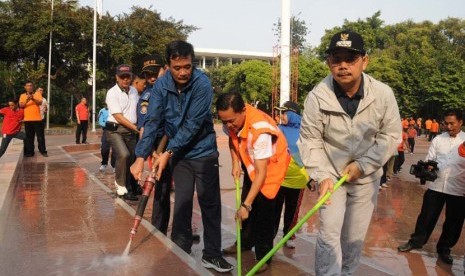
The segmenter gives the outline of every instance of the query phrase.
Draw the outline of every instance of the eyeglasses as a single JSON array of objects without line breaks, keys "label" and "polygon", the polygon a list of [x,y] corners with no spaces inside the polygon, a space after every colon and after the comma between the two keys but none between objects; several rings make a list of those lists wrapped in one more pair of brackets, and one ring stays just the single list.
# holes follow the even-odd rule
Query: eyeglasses
[{"label": "eyeglasses", "polygon": [[120,79],[125,80],[131,79],[131,75],[122,75],[118,76]]},{"label": "eyeglasses", "polygon": [[363,58],[363,56],[359,54],[354,54],[356,55],[337,56],[331,55],[328,57],[328,61],[331,67],[332,66],[337,66],[344,62],[348,65],[353,65],[361,58]]}]

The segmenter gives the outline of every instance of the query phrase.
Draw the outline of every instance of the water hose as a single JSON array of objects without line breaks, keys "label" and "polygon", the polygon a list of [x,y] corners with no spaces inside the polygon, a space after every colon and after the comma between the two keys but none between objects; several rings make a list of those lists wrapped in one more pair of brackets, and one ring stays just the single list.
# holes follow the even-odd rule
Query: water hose
[{"label": "water hose", "polygon": [[[138,228],[141,222],[151,192],[153,188],[157,183],[156,176],[155,178],[156,172],[156,167],[152,166],[150,174],[146,179],[142,187],[143,189],[143,193],[140,198],[137,210],[134,218],[134,222],[133,226],[130,231],[130,240],[132,240],[136,234]],[[165,134],[160,141],[157,148],[156,153],[161,154],[159,153],[163,152],[168,142],[168,138]]]},{"label": "water hose", "polygon": [[335,185],[332,192],[328,191],[316,204],[312,209],[308,211],[306,215],[282,238],[255,266],[245,275],[247,276],[255,275],[255,274],[284,244],[292,237],[315,212],[319,210],[319,209],[329,198],[347,179],[348,175],[344,175]]}]

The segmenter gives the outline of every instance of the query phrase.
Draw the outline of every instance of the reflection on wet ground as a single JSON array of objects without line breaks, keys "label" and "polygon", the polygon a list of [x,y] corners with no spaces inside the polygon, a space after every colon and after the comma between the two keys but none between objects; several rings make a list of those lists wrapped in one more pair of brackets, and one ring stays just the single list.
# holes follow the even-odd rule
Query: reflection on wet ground
[{"label": "reflection on wet ground", "polygon": [[[98,171],[100,164],[98,148],[95,144],[65,147],[65,152],[58,146],[64,143],[73,144],[73,136],[64,138],[49,137],[49,158],[24,159],[17,183],[11,186],[13,198],[7,199],[6,219],[0,223],[0,267],[2,275],[67,275],[71,274],[88,275],[204,275],[209,273],[200,266],[203,243],[194,244],[190,256],[180,251],[154,229],[141,226],[130,248],[128,257],[121,255],[128,243],[129,231],[133,223],[132,213],[138,204],[115,199],[112,190],[113,174],[110,169],[103,173]],[[426,156],[428,144],[422,136],[417,142],[417,153],[408,156],[403,170],[388,183],[389,187],[381,190],[365,244],[362,261],[356,275],[463,275],[463,256],[465,252],[465,243],[463,235],[453,250],[454,265],[448,266],[436,260],[435,246],[440,234],[444,217],[441,217],[429,241],[423,249],[405,253],[397,253],[397,246],[407,241],[413,229],[420,208],[425,187],[408,174],[409,165]],[[318,214],[307,221],[297,235],[297,249],[280,249],[274,257],[271,268],[262,275],[314,275],[314,244],[318,229]],[[235,203],[234,184],[230,175],[230,160],[225,137],[217,130],[220,155],[221,175],[223,247],[231,245],[235,239],[234,207]],[[300,213],[300,218],[315,205],[317,193],[306,190]],[[195,200],[193,223],[199,234],[203,234],[200,211]],[[255,263],[253,252],[244,252],[243,257],[244,273]],[[152,204],[150,200],[143,218],[150,220]],[[228,256],[227,260],[236,265],[235,256]]]}]

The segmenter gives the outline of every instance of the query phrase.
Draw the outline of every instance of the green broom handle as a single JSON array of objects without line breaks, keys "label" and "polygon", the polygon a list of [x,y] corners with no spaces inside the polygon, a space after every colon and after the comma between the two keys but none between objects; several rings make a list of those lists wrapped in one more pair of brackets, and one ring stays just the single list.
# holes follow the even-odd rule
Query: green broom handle
[{"label": "green broom handle", "polygon": [[[241,249],[241,223],[239,219],[236,219],[236,232],[237,236],[236,240],[237,248],[237,275],[240,276],[242,273]],[[238,211],[241,206],[240,187],[240,182],[238,178],[235,179],[236,193],[236,211],[237,209]]]},{"label": "green broom handle", "polygon": [[316,204],[312,209],[308,211],[306,215],[280,240],[257,264],[245,275],[248,276],[254,275],[284,244],[292,237],[315,212],[326,202],[329,198],[347,179],[348,175],[347,174],[340,178],[339,180],[335,185],[332,192],[328,191]]}]

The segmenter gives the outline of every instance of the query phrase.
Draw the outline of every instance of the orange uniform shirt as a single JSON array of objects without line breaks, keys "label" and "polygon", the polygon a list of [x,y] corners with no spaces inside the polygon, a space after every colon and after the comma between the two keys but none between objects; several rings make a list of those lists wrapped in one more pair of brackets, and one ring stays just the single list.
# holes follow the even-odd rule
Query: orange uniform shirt
[{"label": "orange uniform shirt", "polygon": [[79,120],[83,120],[85,121],[89,119],[89,111],[87,105],[85,105],[81,103],[77,104],[75,110],[77,116],[79,117]]},{"label": "orange uniform shirt", "polygon": [[409,128],[407,131],[408,138],[415,138],[417,135],[417,131],[413,128]]},{"label": "orange uniform shirt", "polygon": [[431,132],[438,133],[439,131],[439,123],[437,122],[433,122],[431,125],[431,130],[430,130]]},{"label": "orange uniform shirt", "polygon": [[430,130],[431,129],[432,121],[428,119],[428,120],[425,121],[425,129]]},{"label": "orange uniform shirt", "polygon": [[404,132],[402,132],[402,142],[400,143],[398,147],[398,151],[404,152],[403,151],[405,150],[404,145],[408,137],[408,134]]},{"label": "orange uniform shirt", "polygon": [[405,129],[409,127],[409,125],[408,121],[404,119],[404,120],[401,121],[402,125],[402,128]]},{"label": "orange uniform shirt", "polygon": [[[27,101],[27,95],[28,94],[24,93],[20,95],[19,103],[21,104],[25,104],[24,107],[24,120],[25,122],[30,121],[42,121],[42,118],[40,112],[40,106],[35,103],[35,102],[31,100]],[[40,93],[33,93],[33,98],[37,101],[42,101],[43,97]]]}]

